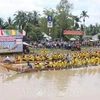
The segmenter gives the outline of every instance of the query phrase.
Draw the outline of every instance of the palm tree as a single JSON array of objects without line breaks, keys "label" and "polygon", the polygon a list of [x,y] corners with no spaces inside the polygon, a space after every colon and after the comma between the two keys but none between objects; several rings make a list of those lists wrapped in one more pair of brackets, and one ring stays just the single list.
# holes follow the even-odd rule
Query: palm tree
[{"label": "palm tree", "polygon": [[80,14],[80,18],[83,18],[84,25],[85,23],[85,18],[90,16],[87,15],[87,11],[82,11],[81,16]]},{"label": "palm tree", "polygon": [[13,19],[12,21],[11,17],[8,17],[7,23],[8,25],[12,25],[13,23]]},{"label": "palm tree", "polygon": [[14,24],[17,25],[19,30],[23,30],[25,28],[27,21],[27,16],[26,12],[22,11],[16,11],[18,12],[14,14]]},{"label": "palm tree", "polygon": [[10,26],[14,27],[13,19],[10,17],[9,16],[6,22],[5,21],[5,26],[6,28]]},{"label": "palm tree", "polygon": [[77,16],[73,16],[74,18],[74,29],[77,30],[78,30],[79,26],[79,22],[81,22],[79,17]]},{"label": "palm tree", "polygon": [[38,24],[38,19],[40,15],[37,11],[32,11],[34,12],[27,12],[27,17],[28,23],[30,23],[36,25]]},{"label": "palm tree", "polygon": [[39,15],[37,11],[32,12],[34,13],[34,25],[37,25],[38,23],[38,19],[40,15],[40,13]]},{"label": "palm tree", "polygon": [[28,23],[29,23],[33,24],[34,16],[35,15],[31,12],[27,12],[27,19]]},{"label": "palm tree", "polygon": [[1,17],[0,20],[0,28],[4,28],[4,21]]},{"label": "palm tree", "polygon": [[83,22],[84,32],[84,37],[85,35],[85,18],[90,16],[87,15],[87,11],[82,11],[81,16],[80,14],[80,18],[83,18]]}]

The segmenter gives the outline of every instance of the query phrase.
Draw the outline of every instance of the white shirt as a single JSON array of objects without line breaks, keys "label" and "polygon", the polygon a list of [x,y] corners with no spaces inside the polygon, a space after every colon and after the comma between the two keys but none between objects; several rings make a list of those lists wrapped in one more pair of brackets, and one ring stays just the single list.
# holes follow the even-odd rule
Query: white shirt
[{"label": "white shirt", "polygon": [[10,60],[10,58],[8,56],[4,59],[6,60]]}]

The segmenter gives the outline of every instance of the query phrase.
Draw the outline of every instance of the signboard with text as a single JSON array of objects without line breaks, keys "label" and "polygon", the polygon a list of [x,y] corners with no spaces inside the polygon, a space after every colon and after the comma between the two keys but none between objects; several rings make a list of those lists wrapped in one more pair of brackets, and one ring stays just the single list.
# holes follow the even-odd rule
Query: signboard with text
[{"label": "signboard with text", "polygon": [[22,52],[23,51],[23,47],[22,36],[3,36],[1,37],[0,38],[0,53],[9,53],[18,52]]},{"label": "signboard with text", "polygon": [[48,28],[52,28],[53,26],[53,19],[51,15],[48,15],[47,20],[47,26]]},{"label": "signboard with text", "polygon": [[83,35],[83,31],[76,31],[64,30],[63,34],[66,35]]}]

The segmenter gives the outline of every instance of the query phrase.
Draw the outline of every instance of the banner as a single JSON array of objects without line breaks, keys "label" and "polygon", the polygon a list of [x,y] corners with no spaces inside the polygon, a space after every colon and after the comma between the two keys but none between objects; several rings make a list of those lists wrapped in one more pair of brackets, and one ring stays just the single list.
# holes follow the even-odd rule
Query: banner
[{"label": "banner", "polygon": [[23,52],[23,47],[22,36],[4,36],[0,37],[0,53],[8,53],[19,52]]},{"label": "banner", "polygon": [[83,35],[83,31],[74,31],[64,30],[63,34],[66,35]]}]

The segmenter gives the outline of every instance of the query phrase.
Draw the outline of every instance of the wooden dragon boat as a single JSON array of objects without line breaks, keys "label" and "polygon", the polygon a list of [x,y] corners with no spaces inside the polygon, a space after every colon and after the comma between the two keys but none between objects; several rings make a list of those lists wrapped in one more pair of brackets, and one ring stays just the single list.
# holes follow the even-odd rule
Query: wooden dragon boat
[{"label": "wooden dragon boat", "polygon": [[64,69],[66,68],[49,68],[45,67],[40,69],[38,68],[27,68],[23,67],[23,68],[18,67],[14,67],[14,64],[1,64],[2,67],[7,69],[9,71],[10,70],[23,73],[33,72],[44,71],[55,70],[59,70]]},{"label": "wooden dragon boat", "polygon": [[13,64],[1,64],[2,67],[8,69],[6,70],[18,71],[18,68],[17,67],[13,67]]}]

